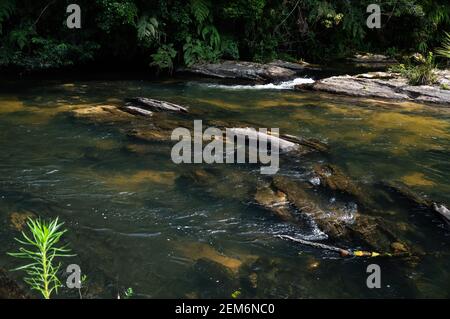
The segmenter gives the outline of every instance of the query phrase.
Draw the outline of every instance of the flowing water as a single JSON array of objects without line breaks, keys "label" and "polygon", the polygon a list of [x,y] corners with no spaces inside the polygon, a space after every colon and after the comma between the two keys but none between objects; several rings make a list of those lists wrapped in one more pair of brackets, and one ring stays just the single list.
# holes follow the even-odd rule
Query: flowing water
[{"label": "flowing water", "polygon": [[[398,258],[364,259],[340,257],[332,253],[295,244],[273,237],[280,233],[320,241],[317,230],[303,229],[280,220],[254,203],[255,188],[264,178],[257,167],[250,165],[175,165],[170,158],[171,144],[145,143],[128,137],[114,126],[88,123],[73,118],[69,113],[73,109],[102,104],[120,104],[125,97],[144,96],[166,100],[187,106],[205,119],[252,123],[262,128],[279,128],[282,133],[318,139],[329,144],[331,151],[329,157],[309,157],[281,163],[281,174],[298,179],[308,179],[308,166],[325,160],[339,166],[349,176],[372,192],[378,191],[374,185],[381,181],[400,181],[435,201],[450,203],[450,115],[449,109],[411,103],[395,103],[290,90],[291,84],[252,87],[219,85],[200,81],[39,81],[5,82],[0,91],[0,268],[12,269],[19,263],[5,253],[18,249],[13,238],[20,235],[13,223],[15,217],[28,213],[47,218],[59,216],[69,231],[65,238],[77,256],[63,261],[64,265],[76,262],[88,277],[86,296],[112,298],[132,286],[136,297],[201,298],[229,297],[237,290],[246,298],[437,297],[450,298],[450,268],[449,229],[438,217],[430,213],[414,210],[393,198],[380,199],[380,216],[400,228],[407,230],[410,244],[427,253],[414,263]],[[368,289],[366,267],[372,263],[380,264],[382,272],[382,289]],[[194,183],[185,175],[200,169],[210,172],[206,182]],[[61,296],[77,298],[79,292],[63,289]],[[21,279],[20,273],[13,273],[14,278]]]}]

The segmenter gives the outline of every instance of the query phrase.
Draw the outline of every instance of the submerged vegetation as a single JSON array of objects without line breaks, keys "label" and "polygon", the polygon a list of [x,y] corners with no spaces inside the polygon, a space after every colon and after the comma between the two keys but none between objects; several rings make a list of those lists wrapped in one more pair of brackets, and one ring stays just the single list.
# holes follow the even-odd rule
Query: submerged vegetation
[{"label": "submerged vegetation", "polygon": [[29,219],[27,224],[29,233],[22,232],[22,239],[15,239],[21,246],[18,253],[9,253],[10,256],[26,260],[28,263],[13,270],[18,271],[23,271],[27,274],[24,280],[32,289],[37,291],[46,299],[50,299],[53,293],[57,293],[61,285],[58,273],[62,264],[56,262],[56,258],[66,257],[70,257],[69,252],[71,251],[65,246],[59,246],[61,238],[68,231],[62,228],[63,224],[59,222],[57,217],[55,220],[48,222],[37,219]]},{"label": "submerged vegetation", "polygon": [[[266,61],[275,59],[296,60],[302,58],[314,62],[343,57],[356,51],[376,51],[390,55],[406,51],[426,53],[440,44],[446,37],[442,31],[450,28],[450,4],[445,0],[398,0],[376,1],[372,0],[356,1],[296,0],[236,0],[228,1],[196,0],[182,1],[154,0],[150,1],[128,0],[81,0],[76,2],[81,8],[82,28],[71,30],[64,26],[67,17],[66,8],[72,1],[26,0],[3,0],[0,4],[0,65],[32,70],[65,67],[93,62],[99,62],[108,65],[119,61],[127,65],[150,65],[170,72],[175,65],[188,65],[203,61],[214,61],[220,58]],[[382,29],[370,29],[366,27],[367,5],[379,2],[382,10]],[[439,53],[445,56],[445,52],[445,47]]]}]

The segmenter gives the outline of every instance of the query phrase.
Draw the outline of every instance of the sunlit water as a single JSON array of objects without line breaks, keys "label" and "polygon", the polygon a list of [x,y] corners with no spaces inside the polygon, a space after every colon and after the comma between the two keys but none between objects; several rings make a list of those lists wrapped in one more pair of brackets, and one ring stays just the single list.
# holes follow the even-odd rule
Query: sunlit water
[{"label": "sunlit water", "polygon": [[[77,262],[88,277],[88,296],[114,298],[131,286],[136,297],[203,298],[229,297],[239,289],[243,298],[450,297],[449,229],[434,215],[415,212],[395,202],[380,203],[385,219],[412,227],[411,242],[429,253],[413,266],[400,259],[343,259],[336,255],[274,238],[277,233],[316,239],[321,238],[314,229],[300,229],[277,219],[270,213],[255,205],[253,198],[257,184],[263,179],[257,167],[249,165],[174,165],[170,158],[171,144],[139,142],[128,137],[115,127],[85,123],[70,117],[70,109],[99,104],[120,104],[125,97],[146,96],[186,105],[206,120],[223,120],[229,123],[249,122],[264,128],[280,128],[282,133],[319,139],[331,145],[331,154],[327,160],[337,165],[355,180],[371,189],[376,182],[388,180],[400,181],[437,201],[450,203],[450,111],[444,108],[415,104],[356,99],[315,93],[303,93],[271,87],[232,87],[195,81],[146,82],[142,81],[40,82],[4,82],[0,95],[0,267],[10,269],[18,265],[18,261],[5,254],[18,248],[12,239],[20,234],[11,225],[11,213],[31,212],[46,218],[60,217],[69,230],[66,239],[77,256],[63,261],[64,265]],[[308,179],[308,167],[324,157],[311,157],[282,163],[280,174]],[[370,290],[366,285],[366,266],[374,261],[382,268],[382,288]],[[206,168],[213,176],[210,182],[194,183],[186,175],[199,168]],[[78,298],[78,291],[62,290],[62,296]],[[13,273],[14,278],[20,279],[20,273]]]}]

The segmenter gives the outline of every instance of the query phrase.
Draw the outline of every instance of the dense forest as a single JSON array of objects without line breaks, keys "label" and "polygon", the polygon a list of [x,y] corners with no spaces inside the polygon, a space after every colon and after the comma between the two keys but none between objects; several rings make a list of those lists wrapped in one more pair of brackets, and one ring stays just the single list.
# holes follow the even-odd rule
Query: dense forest
[{"label": "dense forest", "polygon": [[[450,3],[446,0],[350,0],[340,1],[318,0],[157,0],[79,0],[75,3],[81,7],[82,26],[79,30],[66,27],[66,8],[73,0],[0,0],[0,66],[33,70],[64,67],[89,63],[106,64],[119,61],[122,65],[152,66],[170,71],[175,65],[189,65],[199,61],[213,61],[221,58],[257,61],[266,61],[275,59],[294,60],[303,59],[314,62],[320,62],[337,59],[359,50],[395,55],[401,52],[427,52],[441,43],[450,27]],[[382,10],[382,29],[370,29],[366,26],[367,6],[372,3],[378,3]]]}]

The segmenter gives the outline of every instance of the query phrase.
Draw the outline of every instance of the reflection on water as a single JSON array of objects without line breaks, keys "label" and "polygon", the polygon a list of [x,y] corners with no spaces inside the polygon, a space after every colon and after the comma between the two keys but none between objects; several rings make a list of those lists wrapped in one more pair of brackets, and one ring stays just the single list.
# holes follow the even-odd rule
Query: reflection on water
[{"label": "reflection on water", "polygon": [[[266,182],[258,168],[247,165],[174,165],[170,159],[170,145],[163,143],[146,143],[128,137],[114,126],[89,124],[70,117],[69,111],[96,105],[114,105],[131,96],[146,96],[186,105],[205,120],[254,123],[260,127],[279,127],[282,133],[317,139],[329,143],[331,151],[327,158],[374,194],[378,192],[375,185],[381,181],[400,181],[435,200],[450,203],[450,110],[411,103],[394,103],[284,90],[249,90],[180,82],[156,83],[137,81],[31,83],[4,87],[0,93],[0,241],[0,267],[11,268],[17,263],[4,253],[15,249],[13,240],[25,216],[61,217],[69,229],[68,240],[78,256],[74,259],[88,275],[90,295],[110,298],[126,287],[132,287],[138,297],[229,297],[238,289],[244,297],[304,298],[317,297],[449,297],[450,287],[449,230],[434,216],[413,211],[404,203],[379,195],[379,215],[393,223],[415,245],[426,254],[415,262],[389,258],[377,260],[383,270],[382,289],[373,291],[366,288],[366,259],[343,259],[331,253],[274,239],[275,234],[308,235],[307,230],[283,221],[254,203],[256,187]],[[311,166],[322,159],[312,157],[293,161],[282,161],[281,174],[307,182]],[[73,292],[63,291],[64,295],[76,297]],[[321,193],[324,201],[334,200]]]}]

